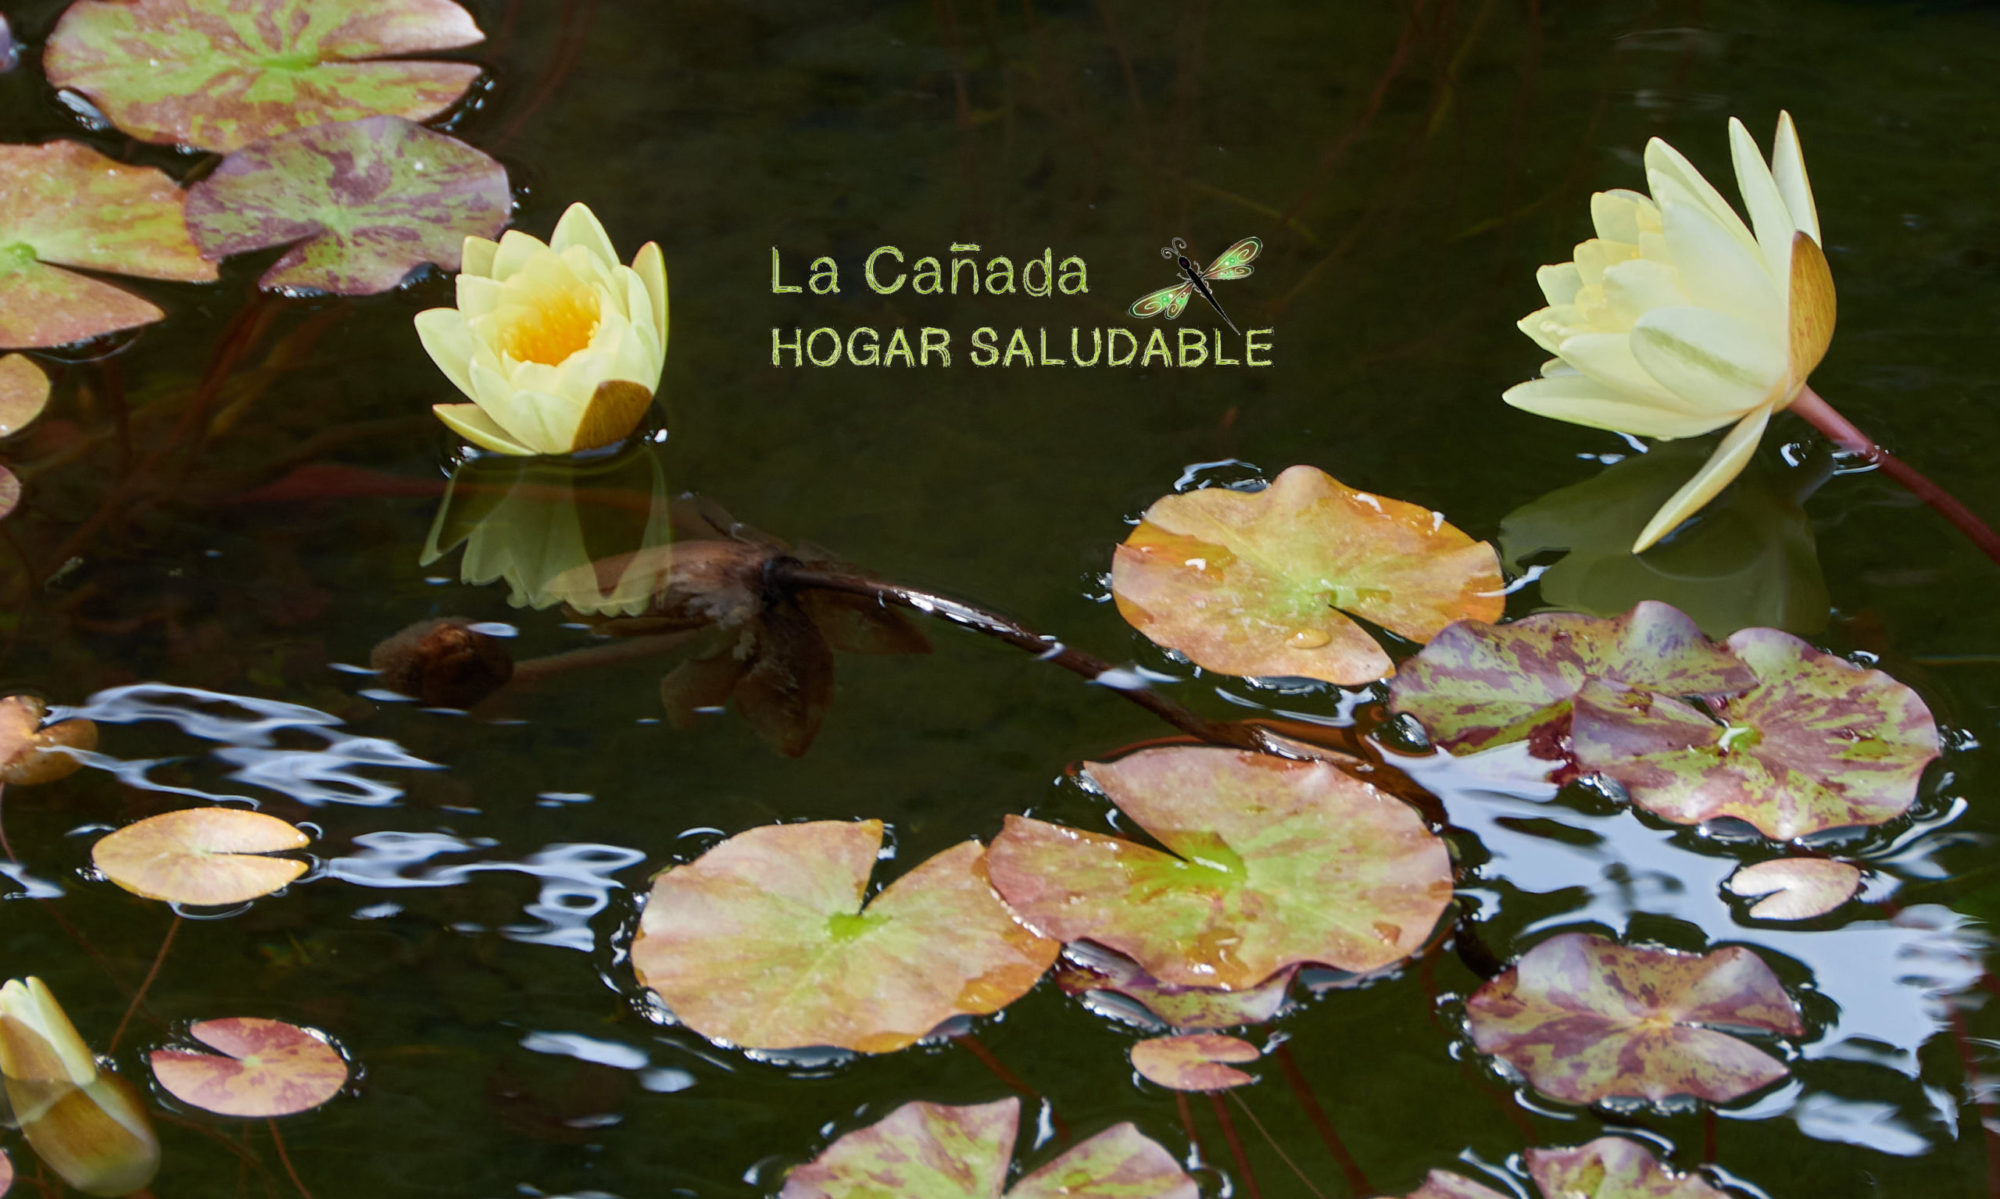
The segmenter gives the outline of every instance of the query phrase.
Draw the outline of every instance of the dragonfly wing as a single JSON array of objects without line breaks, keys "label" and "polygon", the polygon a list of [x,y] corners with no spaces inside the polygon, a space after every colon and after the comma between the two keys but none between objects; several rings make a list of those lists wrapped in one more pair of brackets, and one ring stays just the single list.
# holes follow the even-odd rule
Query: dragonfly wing
[{"label": "dragonfly wing", "polygon": [[1165,313],[1168,320],[1176,317],[1185,305],[1194,287],[1191,283],[1183,282],[1147,294],[1134,302],[1128,311],[1131,316],[1142,319]]},{"label": "dragonfly wing", "polygon": [[1171,320],[1176,319],[1184,309],[1188,303],[1195,290],[1193,284],[1189,283],[1178,288],[1167,307],[1165,314],[1166,319]]},{"label": "dragonfly wing", "polygon": [[1242,278],[1252,273],[1253,268],[1249,265],[1261,252],[1263,244],[1258,237],[1249,237],[1237,242],[1216,259],[1203,273],[1207,280],[1230,280]]}]

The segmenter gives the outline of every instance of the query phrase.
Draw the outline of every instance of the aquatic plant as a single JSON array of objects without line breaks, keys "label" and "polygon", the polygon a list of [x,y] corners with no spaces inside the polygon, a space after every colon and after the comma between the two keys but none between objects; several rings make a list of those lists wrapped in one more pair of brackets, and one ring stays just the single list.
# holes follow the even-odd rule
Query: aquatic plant
[{"label": "aquatic plant", "polygon": [[160,1164],[160,1145],[141,1097],[127,1081],[99,1068],[98,1061],[45,984],[33,976],[0,985],[0,1072],[12,1110],[37,1157],[75,1188],[93,1196],[120,1196],[142,1189],[152,1180]]}]

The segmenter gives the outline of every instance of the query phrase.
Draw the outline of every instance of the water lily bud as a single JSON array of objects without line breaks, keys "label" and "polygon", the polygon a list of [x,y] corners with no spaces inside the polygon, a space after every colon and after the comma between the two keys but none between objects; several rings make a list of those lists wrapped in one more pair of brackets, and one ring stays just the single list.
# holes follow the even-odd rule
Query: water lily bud
[{"label": "water lily bud", "polygon": [[29,1143],[41,1160],[73,1187],[92,1196],[122,1196],[145,1187],[158,1171],[160,1146],[138,1091],[124,1080],[100,1070],[96,1060],[46,986],[32,977],[0,985],[0,1070],[13,1111]]},{"label": "water lily bud", "polygon": [[375,646],[369,662],[386,688],[411,696],[430,707],[471,708],[511,679],[514,667],[512,656],[501,641],[472,627],[467,620],[457,617],[417,622]]}]

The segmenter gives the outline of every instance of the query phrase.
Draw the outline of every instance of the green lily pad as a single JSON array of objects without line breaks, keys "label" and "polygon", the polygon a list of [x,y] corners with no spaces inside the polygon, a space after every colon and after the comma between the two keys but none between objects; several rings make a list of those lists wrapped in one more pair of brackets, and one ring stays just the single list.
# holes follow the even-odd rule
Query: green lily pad
[{"label": "green lily pad", "polygon": [[468,12],[449,0],[78,0],[62,16],[45,47],[44,66],[51,84],[85,94],[121,131],[143,140],[226,152],[304,128],[381,114],[421,121],[442,113],[462,97],[481,72],[474,64],[408,60],[405,56],[472,45],[484,37]]},{"label": "green lily pad", "polygon": [[183,193],[163,171],[119,163],[78,142],[60,141],[39,145],[0,145],[0,348],[27,348],[60,345],[158,321],[165,314],[153,304],[107,283],[60,268],[69,267],[154,279],[207,282],[217,278],[214,264],[203,259],[190,239],[182,218]]},{"label": "green lily pad", "polygon": [[195,1022],[189,1029],[189,1037],[219,1052],[171,1048],[151,1052],[149,1061],[162,1088],[184,1103],[218,1114],[248,1117],[273,1117],[298,1113],[324,1104],[342,1090],[350,1071],[340,1052],[314,1032],[276,1020],[244,1017]]},{"label": "green lily pad", "polygon": [[203,253],[214,259],[279,245],[293,245],[259,280],[262,288],[362,295],[390,290],[425,262],[457,271],[466,237],[493,238],[508,224],[512,200],[505,170],[497,161],[465,143],[398,118],[385,116],[318,126],[279,136],[233,153],[188,193],[186,227]]},{"label": "green lily pad", "polygon": [[1011,907],[1034,928],[1064,941],[1090,940],[1127,955],[1158,980],[1174,985],[1248,990],[1290,965],[1314,961],[1361,973],[1397,962],[1420,948],[1453,895],[1447,849],[1407,805],[1323,762],[1304,762],[1218,748],[1177,746],[1141,751],[1112,764],[1088,763],[1089,776],[1121,810],[1170,852],[1011,814],[988,854],[992,879]]},{"label": "green lily pad", "polygon": [[638,975],[687,1026],[706,1036],[755,1050],[830,1045],[867,1053],[889,1052],[910,1045],[953,1016],[996,1012],[1029,989],[1050,966],[1060,946],[1022,926],[995,895],[987,879],[986,851],[976,842],[963,842],[916,867],[863,906],[864,894],[882,844],[883,823],[821,821],[761,827],[734,836],[687,865],[669,869],[656,879],[630,954]]},{"label": "green lily pad", "polygon": [[49,398],[51,387],[48,377],[32,359],[22,354],[8,354],[0,357],[0,437],[6,437],[22,430],[40,414]]},{"label": "green lily pad", "polygon": [[306,834],[287,822],[265,814],[233,808],[211,807],[166,812],[143,819],[105,836],[92,846],[92,864],[115,884],[142,897],[178,904],[213,906],[241,903],[281,889],[307,870],[306,861],[264,855],[301,849],[310,842]]},{"label": "green lily pad", "polygon": [[1936,724],[1918,694],[1880,671],[1859,668],[1776,629],[1748,629],[1733,635],[1726,645],[1755,674],[1755,684],[1737,696],[1705,697],[1706,713],[1676,699],[1591,685],[1576,695],[1572,742],[1577,767],[1620,782],[1634,803],[1667,820],[1689,825],[1720,817],[1741,818],[1772,839],[1789,840],[1831,828],[1882,823],[1900,816],[1914,801],[1922,771],[1941,751]]},{"label": "green lily pad", "polygon": [[1787,1066],[1766,1052],[1717,1028],[1755,1030],[1796,1036],[1804,1030],[1799,1011],[1771,969],[1746,947],[1727,947],[1702,955],[1623,945],[1593,934],[1567,933],[1540,943],[1502,974],[1482,985],[1467,1002],[1468,1026],[1475,1046],[1520,1070],[1538,1091],[1562,1101],[1584,1104],[1612,1098],[1640,1098],[1656,1102],[1679,1095],[1726,1103],[1787,1076]]},{"label": "green lily pad", "polygon": [[1252,988],[1237,990],[1167,984],[1150,976],[1132,959],[1087,941],[1066,946],[1053,974],[1057,985],[1068,995],[1105,992],[1123,995],[1144,1006],[1162,1021],[1176,1028],[1203,1029],[1262,1023],[1273,1017],[1283,1005],[1298,968],[1288,966]]},{"label": "green lily pad", "polygon": [[1158,1085],[1181,1091],[1219,1091],[1252,1083],[1255,1077],[1228,1064],[1256,1061],[1262,1055],[1255,1045],[1235,1037],[1217,1034],[1188,1034],[1152,1038],[1135,1043],[1130,1050],[1130,1060],[1139,1074]]},{"label": "green lily pad", "polygon": [[1666,1168],[1645,1146],[1627,1138],[1607,1136],[1570,1149],[1529,1149],[1525,1155],[1528,1171],[1548,1199],[1730,1199],[1729,1195],[1696,1175],[1681,1175]]},{"label": "green lily pad", "polygon": [[1114,555],[1112,583],[1115,602],[1125,619],[1157,644],[1183,653],[1200,667],[1232,675],[1308,677],[1343,684],[1370,682],[1395,669],[1380,645],[1350,614],[1422,643],[1458,619],[1497,620],[1504,607],[1503,582],[1493,547],[1474,540],[1424,507],[1351,490],[1312,466],[1293,466],[1258,493],[1213,487],[1159,499]]},{"label": "green lily pad", "polygon": [[1862,869],[1852,863],[1828,859],[1795,857],[1765,861],[1742,867],[1725,882],[1724,887],[1734,895],[1747,898],[1762,896],[1748,911],[1751,918],[1791,922],[1829,914],[1853,897],[1862,884]]},{"label": "green lily pad", "polygon": [[[917,1102],[902,1105],[882,1121],[839,1138],[811,1163],[792,1170],[778,1199],[1000,1199],[1019,1126],[1019,1100],[1012,1098],[984,1105],[954,1106]],[[1009,1199],[1199,1199],[1199,1188],[1165,1149],[1140,1133],[1129,1123],[1121,1123],[1081,1142],[1005,1191]]]},{"label": "green lily pad", "polygon": [[1615,620],[1567,613],[1540,614],[1504,625],[1464,622],[1445,630],[1404,667],[1390,686],[1392,709],[1416,716],[1434,743],[1456,754],[1512,741],[1558,739],[1570,714],[1571,698],[1589,678],[1670,695],[1691,695],[1742,690],[1755,680],[1749,668],[1706,639],[1691,619],[1666,604],[1646,600]]}]

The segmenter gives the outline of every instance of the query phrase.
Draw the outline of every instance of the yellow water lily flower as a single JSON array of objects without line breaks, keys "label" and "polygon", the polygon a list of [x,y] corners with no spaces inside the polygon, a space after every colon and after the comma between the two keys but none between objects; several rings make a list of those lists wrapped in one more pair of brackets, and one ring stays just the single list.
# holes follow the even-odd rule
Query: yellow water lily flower
[{"label": "yellow water lily flower", "polygon": [[1749,225],[1683,156],[1656,137],[1644,156],[1651,196],[1620,189],[1592,196],[1595,237],[1576,247],[1574,262],[1540,268],[1538,279],[1549,305],[1520,321],[1520,328],[1557,358],[1543,366],[1542,377],[1507,390],[1503,399],[1518,408],[1564,421],[1661,439],[1692,436],[1734,424],[1705,465],[1660,509],[1632,546],[1644,551],[1708,502],[1742,471],[1772,415],[1795,401],[1831,341],[1835,312],[1834,290],[1822,245],[1819,222],[1793,122],[1781,113],[1770,166],[1741,122],[1730,119],[1731,156]]},{"label": "yellow water lily flower", "polygon": [[668,332],[668,291],[663,256],[656,242],[643,245],[629,267],[620,263],[602,225],[584,204],[567,209],[548,243],[511,229],[497,242],[467,237],[455,308],[430,309],[416,316],[417,331],[428,354],[472,403],[435,405],[433,410],[451,428],[481,448],[512,455],[559,454],[611,444],[629,435],[649,407],[663,370]]},{"label": "yellow water lily flower", "polygon": [[145,1187],[153,1179],[160,1162],[160,1145],[143,1103],[130,1083],[102,1069],[46,986],[35,977],[0,985],[0,1071],[15,1119],[38,1156],[71,1186],[93,1196],[121,1196]]}]

